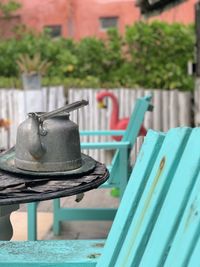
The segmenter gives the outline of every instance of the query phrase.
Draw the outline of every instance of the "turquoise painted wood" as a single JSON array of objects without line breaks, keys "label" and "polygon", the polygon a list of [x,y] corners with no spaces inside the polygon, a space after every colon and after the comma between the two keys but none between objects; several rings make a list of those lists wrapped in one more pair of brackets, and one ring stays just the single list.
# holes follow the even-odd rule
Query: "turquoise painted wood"
[{"label": "turquoise painted wood", "polygon": [[[67,241],[38,241],[16,242],[0,242],[0,247],[4,249],[0,249],[0,266],[48,266],[52,265],[57,266],[96,266],[98,261],[100,267],[102,261],[107,262],[113,259],[111,256],[116,255],[120,249],[119,246],[123,245],[123,241],[133,214],[133,210],[136,208],[147,179],[156,158],[164,137],[163,134],[152,132],[154,131],[149,131],[143,146],[148,148],[146,152],[142,149],[138,158],[137,163],[133,171],[124,195],[122,200],[106,243],[105,254],[102,255],[104,240],[80,241],[81,240]],[[99,261],[100,257],[101,256],[103,260]],[[113,254],[111,255],[112,251],[113,249]]]},{"label": "turquoise painted wood", "polygon": [[[28,219],[27,217],[28,225],[28,240],[36,240],[37,238],[37,208],[38,202],[36,202],[28,204],[28,214],[27,212]],[[34,230],[34,231],[32,230],[33,228]]]},{"label": "turquoise painted wood", "polygon": [[[165,139],[162,147],[159,153],[157,162],[156,162],[146,185],[145,190],[141,198],[135,214],[134,219],[132,223],[128,233],[126,242],[127,246],[124,246],[120,252],[120,256],[116,266],[123,266],[127,263],[127,266],[131,266],[132,262],[135,266],[139,266],[140,259],[145,248],[145,244],[149,238],[153,227],[156,221],[171,182],[177,167],[177,162],[180,158],[183,152],[185,144],[190,133],[190,129],[177,129],[170,131]],[[155,266],[157,265],[152,265],[149,261],[148,266]],[[157,256],[157,252],[154,258],[150,261],[153,261]],[[156,232],[160,235],[162,232]],[[171,152],[173,147],[173,153]]]},{"label": "turquoise painted wood", "polygon": [[94,131],[80,131],[80,135],[83,136],[85,135],[90,136],[103,136],[101,135],[108,136],[123,136],[125,134],[125,130],[98,130]]},{"label": "turquoise painted wood", "polygon": [[[182,221],[178,228],[177,233],[171,244],[171,249],[168,257],[166,261],[166,267],[172,266],[176,261],[177,266],[188,266],[191,258],[191,262],[191,266],[198,266],[200,261],[199,260],[199,256],[200,248],[198,244],[200,240],[200,193],[199,195],[200,189],[200,174],[199,174],[195,183],[196,174],[192,182],[195,184],[194,187],[190,185],[189,190],[193,189],[186,208],[184,212]],[[195,255],[190,256],[193,252],[197,253],[195,250],[196,247],[198,247],[198,261],[196,257],[196,260],[192,259]]]},{"label": "turquoise painted wood", "polygon": [[188,266],[193,267],[195,267],[199,265],[199,259],[200,243],[200,238],[199,238],[196,243],[193,249],[192,254],[188,262]]},{"label": "turquoise painted wood", "polygon": [[158,156],[158,160],[155,164],[142,197],[133,218],[126,236],[123,247],[120,251],[118,258],[114,266],[120,266],[133,267],[131,266],[152,267],[158,266],[167,267],[183,267],[200,266],[198,265],[190,265],[189,263],[194,249],[200,236],[200,222],[199,218],[200,200],[199,194],[200,184],[200,140],[198,137],[200,134],[200,128],[192,130],[190,129],[174,129],[168,133],[164,141]]},{"label": "turquoise painted wood", "polygon": [[52,241],[0,242],[0,267],[21,266],[59,266],[76,267],[80,266],[113,267],[135,267],[139,266],[152,267],[199,267],[200,243],[200,139],[200,128],[178,128],[170,130],[167,134],[156,132],[150,130],[146,137],[124,193],[110,231],[107,240],[84,240]]},{"label": "turquoise painted wood", "polygon": [[135,166],[133,170],[127,187],[124,194],[114,221],[113,226],[110,231],[107,242],[106,243],[104,252],[99,261],[98,266],[115,266],[116,260],[120,251],[123,246],[123,243],[128,231],[132,218],[139,203],[142,195],[149,176],[151,172],[164,138],[164,134],[154,132],[149,130],[147,135],[142,146]]},{"label": "turquoise painted wood", "polygon": [[[180,158],[177,168],[170,186],[170,189],[167,194],[153,231],[149,240],[147,249],[146,249],[140,264],[142,266],[146,266],[150,255],[154,253],[157,255],[152,259],[150,267],[164,264],[165,258],[164,251],[168,250],[169,246],[172,246],[166,262],[164,266],[184,266],[183,262],[183,258],[187,256],[187,251],[189,251],[189,246],[192,246],[193,242],[192,239],[196,233],[198,227],[200,222],[199,217],[194,214],[198,213],[200,208],[200,175],[199,171],[200,165],[200,157],[199,153],[200,143],[200,138],[197,138],[200,129],[194,129],[190,135],[186,145],[181,147],[184,152]],[[181,220],[181,227],[177,232],[177,228],[179,220]],[[160,233],[162,233],[162,240],[160,237]],[[174,257],[174,261],[170,260]],[[180,218],[184,215],[183,219]],[[198,237],[199,233],[195,236]],[[190,159],[192,154],[192,160]]]},{"label": "turquoise painted wood", "polygon": [[[137,100],[126,131],[87,131],[79,133],[82,135],[123,135],[122,141],[118,142],[87,143],[81,143],[81,149],[115,149],[116,151],[111,164],[110,169],[110,177],[108,181],[99,188],[109,188],[116,187],[120,188],[121,197],[122,196],[127,184],[130,173],[129,158],[131,149],[133,146],[136,140],[146,112],[148,110],[152,111],[151,96],[146,96]],[[85,208],[74,209],[66,208],[62,208],[60,204],[60,199],[55,199],[53,202],[54,217],[53,222],[53,228],[55,235],[60,235],[60,225],[61,221],[82,220],[113,220],[116,213],[117,209],[109,208],[95,208],[97,209]],[[30,208],[28,207],[28,236],[29,240],[36,240],[37,236],[36,223],[34,228],[34,222],[36,222],[36,204],[31,203]],[[32,207],[35,205],[35,208]]]},{"label": "turquoise painted wood", "polygon": [[0,242],[1,249],[0,252],[0,267],[25,267],[46,266],[65,267],[63,266],[72,267],[91,267],[96,266],[97,261],[101,254],[104,246],[104,241],[100,240],[72,240],[66,241],[60,240],[59,242],[55,241],[36,241],[14,242]]}]

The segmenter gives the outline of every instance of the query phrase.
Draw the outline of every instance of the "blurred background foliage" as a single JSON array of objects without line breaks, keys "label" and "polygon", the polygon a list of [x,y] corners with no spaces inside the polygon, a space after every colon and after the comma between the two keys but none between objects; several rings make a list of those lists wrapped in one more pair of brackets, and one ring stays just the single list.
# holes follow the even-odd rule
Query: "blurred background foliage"
[{"label": "blurred background foliage", "polygon": [[85,38],[78,42],[68,39],[61,38],[55,39],[51,39],[49,33],[36,34],[18,29],[16,36],[8,40],[0,39],[0,87],[21,87],[19,70],[16,63],[21,54],[27,54],[32,57],[39,52],[42,60],[46,60],[52,63],[47,73],[43,79],[43,85],[63,85],[67,87],[91,88],[106,87],[113,88],[122,87],[131,88],[135,87],[167,89],[193,90],[194,84],[194,77],[188,75],[187,70],[187,65],[190,60],[194,61],[195,38],[194,25],[187,26],[179,24],[170,24],[156,21],[149,24],[143,22],[139,22],[127,28],[123,37],[119,35],[117,31],[113,29],[109,30],[107,39],[103,40],[91,37]]}]

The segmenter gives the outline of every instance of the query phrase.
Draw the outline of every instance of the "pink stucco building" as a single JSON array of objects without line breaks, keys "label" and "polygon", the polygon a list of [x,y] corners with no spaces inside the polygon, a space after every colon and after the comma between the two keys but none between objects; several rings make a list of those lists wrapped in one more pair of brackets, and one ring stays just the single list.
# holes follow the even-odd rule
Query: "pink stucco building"
[{"label": "pink stucco building", "polygon": [[[140,14],[139,10],[135,5],[135,0],[30,0],[17,0],[23,4],[21,10],[16,13],[18,20],[22,22],[29,27],[31,27],[39,31],[43,31],[44,28],[51,28],[53,36],[57,36],[61,35],[65,37],[69,36],[77,40],[87,36],[106,37],[106,29],[110,26],[114,26],[118,28],[121,33],[123,33],[127,25],[131,25],[136,21],[143,19]],[[161,14],[154,17],[154,18],[170,22],[177,22],[190,23],[194,21],[194,5],[197,0],[186,0],[186,1],[172,9],[168,10]],[[150,18],[146,20],[153,20]]]},{"label": "pink stucco building", "polygon": [[96,36],[101,37],[105,36],[106,28],[110,25],[117,26],[122,34],[126,26],[131,24],[140,18],[139,9],[135,7],[133,0],[61,0],[35,0],[31,1],[27,0],[19,0],[22,4],[22,8],[19,13],[21,16],[22,22],[28,26],[35,28],[41,32],[46,27],[51,27],[55,32],[60,30],[62,36],[70,36],[76,39],[79,39],[86,36]]}]

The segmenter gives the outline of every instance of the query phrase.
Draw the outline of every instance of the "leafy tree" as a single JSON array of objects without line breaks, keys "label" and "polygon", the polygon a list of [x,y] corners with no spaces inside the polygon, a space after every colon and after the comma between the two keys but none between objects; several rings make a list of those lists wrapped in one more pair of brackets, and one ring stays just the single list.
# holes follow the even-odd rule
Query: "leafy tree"
[{"label": "leafy tree", "polygon": [[3,14],[6,17],[10,17],[12,13],[19,9],[21,7],[21,3],[18,2],[13,0],[10,0],[6,2],[1,0],[0,3],[0,10]]}]

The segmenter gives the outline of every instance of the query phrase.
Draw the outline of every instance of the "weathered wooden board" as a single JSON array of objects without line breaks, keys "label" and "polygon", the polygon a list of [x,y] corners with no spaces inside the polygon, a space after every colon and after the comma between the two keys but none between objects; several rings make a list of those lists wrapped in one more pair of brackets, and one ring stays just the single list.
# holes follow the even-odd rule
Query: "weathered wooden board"
[{"label": "weathered wooden board", "polygon": [[[147,112],[144,121],[144,126],[148,129],[153,129],[165,131],[172,127],[185,126],[191,126],[194,120],[192,116],[193,109],[195,113],[195,119],[196,125],[200,124],[199,116],[200,112],[200,89],[195,91],[195,106],[192,105],[192,93],[188,92],[184,92],[161,90],[133,89],[119,88],[121,89],[108,90],[115,94],[119,100],[119,118],[130,117],[136,99],[144,95],[152,94],[153,96],[154,112]],[[24,91],[14,89],[0,90],[0,117],[4,117],[10,119],[11,123],[10,129],[7,131],[0,129],[0,148],[4,148],[6,149],[13,146],[16,141],[16,134],[18,125],[25,119],[27,106],[29,107],[29,111],[43,110],[48,111],[55,109],[64,105],[66,101],[64,90],[62,86],[55,87],[43,88],[40,92],[31,91],[31,97],[25,97]],[[89,100],[89,106],[85,107],[79,111],[72,112],[70,118],[79,124],[80,130],[109,130],[109,124],[112,112],[112,104],[110,98],[107,102],[107,109],[99,109],[96,100],[96,94],[102,89],[70,89],[68,92],[68,99],[69,103],[82,99]],[[112,151],[102,151],[98,150],[88,151],[83,151],[83,152],[102,162],[109,164],[112,157]],[[82,136],[81,141],[86,142],[90,141],[99,142],[111,141],[112,138],[108,136]]]},{"label": "weathered wooden board", "polygon": [[[137,98],[146,95],[152,94],[153,97],[152,102],[154,106],[154,111],[145,113],[144,126],[148,129],[153,129],[166,132],[168,130],[172,127],[185,126],[191,126],[193,121],[192,114],[192,93],[188,92],[170,91],[156,89],[158,90],[136,89],[131,89],[122,88],[118,89],[107,90],[113,93],[119,100],[119,118],[131,117],[130,116]],[[89,106],[85,107],[84,110],[79,113],[79,122],[80,130],[108,130],[112,112],[112,103],[110,99],[106,99],[107,109],[98,109],[98,104],[96,98],[96,96],[100,89],[70,89],[68,95],[69,103],[83,98],[89,100]],[[88,154],[104,163],[109,164],[112,157],[112,151],[104,151],[94,150],[92,151],[84,151],[84,153]],[[87,137],[81,137],[81,141],[85,142],[90,141],[100,142],[111,141],[111,137],[103,136],[93,137],[95,136]],[[135,152],[132,154],[135,159],[139,148],[134,148]],[[73,120],[77,121],[75,113],[72,117]]]}]

